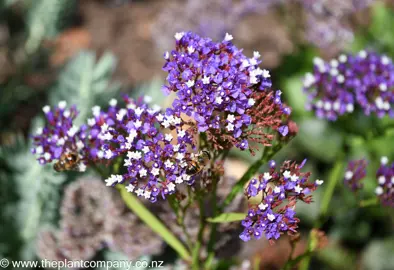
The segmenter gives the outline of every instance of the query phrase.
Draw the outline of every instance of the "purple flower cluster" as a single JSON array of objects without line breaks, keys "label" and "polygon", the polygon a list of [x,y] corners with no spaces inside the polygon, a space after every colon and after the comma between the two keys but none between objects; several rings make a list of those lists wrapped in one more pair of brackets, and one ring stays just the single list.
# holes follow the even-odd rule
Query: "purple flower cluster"
[{"label": "purple flower cluster", "polygon": [[194,177],[187,174],[188,161],[193,157],[194,153],[189,151],[195,150],[196,148],[192,130],[180,116],[180,114],[171,109],[167,109],[163,114],[158,108],[151,108],[140,100],[135,101],[125,96],[126,108],[118,109],[114,122],[101,124],[101,130],[99,136],[103,138],[105,142],[103,146],[105,158],[110,160],[120,156],[128,156],[124,160],[124,165],[127,169],[127,173],[111,175],[106,181],[108,186],[112,186],[118,183],[127,183],[126,188],[128,192],[135,192],[138,196],[142,196],[153,202],[157,201],[157,196],[161,195],[164,199],[167,195],[175,193],[175,186],[184,182],[189,184],[193,183]]},{"label": "purple flower cluster", "polygon": [[258,196],[260,194],[262,195],[261,204],[251,204],[246,218],[242,222],[244,230],[239,237],[244,241],[248,241],[253,237],[257,239],[261,238],[264,234],[266,238],[272,242],[277,239],[284,233],[292,234],[296,233],[297,226],[299,219],[295,217],[295,208],[297,201],[301,200],[306,203],[310,203],[312,200],[310,193],[324,182],[321,180],[317,180],[313,183],[309,183],[310,172],[304,173],[300,171],[306,161],[305,160],[299,165],[294,162],[285,161],[277,172],[275,161],[269,161],[270,171],[260,175],[258,179],[252,179],[249,183],[245,190],[245,195],[249,198]]},{"label": "purple flower cluster", "polygon": [[356,55],[341,55],[336,59],[326,62],[319,58],[315,58],[313,74],[308,72],[304,79],[304,90],[308,95],[307,109],[316,111],[317,117],[335,121],[339,116],[353,112],[356,106],[360,107],[367,116],[374,112],[379,118],[388,115],[394,118],[394,110],[392,106],[394,102],[394,65],[391,59],[386,56],[382,56],[373,52],[361,51]]},{"label": "purple flower cluster", "polygon": [[[43,128],[38,128],[34,137],[33,135],[33,144],[32,153],[38,155],[38,160],[40,164],[44,164],[49,163],[60,158],[62,154],[69,152],[74,152],[82,154],[85,148],[85,143],[86,135],[84,132],[85,127],[81,129],[73,124],[73,120],[77,117],[78,113],[75,106],[73,106],[69,109],[66,108],[68,104],[64,101],[61,101],[53,110],[48,106],[42,107],[48,124]],[[81,167],[82,171],[85,167],[82,162]]]},{"label": "purple flower cluster", "polygon": [[360,182],[366,175],[366,168],[368,164],[368,163],[365,159],[362,159],[358,160],[353,160],[349,162],[346,170],[344,178],[344,182],[348,187],[354,191],[356,191],[362,188],[363,186],[364,185]]},{"label": "purple flower cluster", "polygon": [[[227,33],[223,41],[217,43],[208,38],[203,38],[191,32],[183,32],[175,34],[176,48],[170,52],[166,52],[164,56],[166,62],[163,68],[168,73],[167,80],[168,84],[162,87],[166,93],[177,92],[177,97],[173,103],[174,112],[186,114],[194,119],[200,132],[206,132],[208,136],[214,137],[221,142],[219,148],[230,148],[234,145],[243,150],[248,148],[248,138],[251,134],[245,131],[252,125],[258,125],[281,131],[283,137],[287,134],[285,126],[279,130],[279,124],[282,116],[288,116],[291,112],[290,108],[283,105],[280,97],[281,91],[274,92],[268,89],[272,86],[269,71],[258,68],[260,53],[254,52],[253,58],[248,58],[235,46],[230,41],[234,38]],[[275,125],[273,125],[271,116],[268,121],[261,114],[257,122],[253,122],[253,115],[258,112],[251,111],[263,92],[265,97],[269,95],[270,106],[278,105],[273,113],[277,112]],[[267,117],[272,115],[267,113]],[[267,143],[264,139],[262,143]]]},{"label": "purple flower cluster", "polygon": [[375,190],[375,192],[381,202],[384,206],[394,207],[394,162],[390,165],[388,165],[388,158],[386,157],[382,157],[381,161],[381,165],[377,171],[376,175],[378,183],[378,185]]}]

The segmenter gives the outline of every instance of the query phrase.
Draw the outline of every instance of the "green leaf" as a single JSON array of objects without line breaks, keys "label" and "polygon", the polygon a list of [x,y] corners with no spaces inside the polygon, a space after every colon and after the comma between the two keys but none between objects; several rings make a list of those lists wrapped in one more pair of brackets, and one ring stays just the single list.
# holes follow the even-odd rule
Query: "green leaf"
[{"label": "green leaf", "polygon": [[223,223],[239,221],[245,219],[245,218],[247,214],[243,213],[239,213],[234,212],[230,213],[223,213],[213,218],[209,218],[205,219],[209,222],[214,223]]},{"label": "green leaf", "polygon": [[130,193],[122,186],[118,185],[117,188],[120,193],[122,198],[127,206],[148,226],[156,233],[162,237],[164,241],[176,251],[179,255],[179,256],[185,260],[190,260],[190,255],[188,251],[184,246],[170,230],[166,228],[166,226],[145,207],[135,196]]}]

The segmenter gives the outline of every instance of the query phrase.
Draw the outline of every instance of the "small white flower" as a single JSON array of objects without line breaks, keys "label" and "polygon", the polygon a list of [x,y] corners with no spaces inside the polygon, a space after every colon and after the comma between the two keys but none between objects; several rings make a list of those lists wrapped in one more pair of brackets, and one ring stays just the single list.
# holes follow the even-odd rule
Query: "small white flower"
[{"label": "small white flower", "polygon": [[78,131],[78,128],[76,126],[72,126],[72,127],[67,133],[69,137],[73,137]]},{"label": "small white flower", "polygon": [[231,41],[233,38],[233,36],[228,33],[226,33],[225,36],[224,41]]},{"label": "small white flower", "polygon": [[347,56],[343,54],[341,55],[340,55],[338,59],[341,63],[345,63],[347,60]]},{"label": "small white flower", "polygon": [[255,66],[253,65],[257,65],[257,60],[255,58],[251,58],[249,61],[250,65]]},{"label": "small white flower", "polygon": [[378,179],[378,183],[382,185],[385,184],[386,180],[385,176],[381,175],[383,176],[379,176]]},{"label": "small white flower", "polygon": [[177,145],[173,145],[173,149],[175,152],[179,151],[179,149],[180,145],[178,143]]},{"label": "small white flower", "polygon": [[274,189],[274,193],[280,193],[281,191],[280,187],[276,186]]},{"label": "small white flower", "polygon": [[350,180],[353,176],[354,175],[352,171],[347,171],[345,174],[345,178],[346,180]]},{"label": "small white flower", "polygon": [[117,104],[117,100],[113,98],[109,101],[109,105],[112,107],[115,107]]},{"label": "small white flower", "polygon": [[156,117],[156,119],[160,122],[162,122],[164,120],[164,116],[162,114],[158,114]]},{"label": "small white flower", "polygon": [[[84,143],[82,141],[78,141],[76,144],[78,150],[82,150],[80,149],[84,148]],[[63,141],[64,141],[64,140],[62,137]]]},{"label": "small white flower", "polygon": [[394,176],[392,176],[391,179],[391,183],[394,184]]},{"label": "small white flower", "polygon": [[301,188],[298,184],[294,189],[295,192],[298,193],[302,193],[300,192],[304,189],[302,188]]},{"label": "small white flower", "polygon": [[287,170],[283,173],[283,176],[286,178],[290,178],[291,176],[291,172]]},{"label": "small white flower", "polygon": [[101,109],[100,106],[95,106],[92,108],[92,112],[95,117],[98,117],[100,114]]},{"label": "small white flower", "polygon": [[67,102],[63,100],[64,101],[60,101],[58,104],[58,106],[60,109],[64,109],[67,105]]},{"label": "small white flower", "polygon": [[380,83],[379,86],[380,91],[384,92],[387,91],[387,85],[384,83]]},{"label": "small white flower", "polygon": [[167,50],[164,54],[164,59],[168,60],[169,58],[169,53]]},{"label": "small white flower", "polygon": [[327,111],[331,110],[332,106],[332,105],[329,101],[325,101],[327,102],[324,102],[324,109]]},{"label": "small white flower", "polygon": [[177,176],[175,182],[176,184],[180,184],[184,181],[183,180],[181,176]]},{"label": "small white flower", "polygon": [[142,121],[138,120],[137,119],[134,123],[134,127],[138,129],[139,128],[142,126]]},{"label": "small white flower", "polygon": [[115,179],[112,174],[109,178],[105,179],[106,186],[111,186],[115,183]]},{"label": "small white flower", "polygon": [[175,189],[175,184],[171,182],[167,185],[167,187],[169,192],[176,190]]},{"label": "small white flower", "polygon": [[87,168],[85,164],[84,163],[80,163],[78,166],[78,171],[81,172],[85,172]]},{"label": "small white flower", "polygon": [[144,195],[145,191],[143,189],[139,188],[136,192],[137,196],[139,196],[139,197]]},{"label": "small white flower", "polygon": [[144,198],[149,199],[151,195],[151,192],[149,191],[145,191],[144,196]]},{"label": "small white flower", "polygon": [[42,109],[45,114],[49,113],[50,111],[50,107],[51,106],[47,105],[42,108]]},{"label": "small white flower", "polygon": [[192,46],[188,46],[187,49],[190,54],[194,52],[195,50],[196,49]]},{"label": "small white flower", "polygon": [[176,36],[174,36],[177,41],[178,41],[183,37],[185,33],[183,32],[179,32],[174,35]]},{"label": "small white flower", "polygon": [[204,84],[209,84],[210,82],[210,77],[208,76],[203,75],[205,76],[202,78],[203,85]]},{"label": "small white flower", "polygon": [[40,127],[36,129],[36,135],[41,135],[43,133],[43,129],[44,128]]},{"label": "small white flower", "polygon": [[389,160],[388,161],[388,157],[384,156],[382,157],[381,158],[380,162],[382,165],[386,165],[387,164]]},{"label": "small white flower", "polygon": [[365,59],[367,56],[367,52],[364,50],[363,50],[359,52],[359,55],[360,57]]},{"label": "small white flower", "polygon": [[384,191],[382,187],[378,186],[377,188],[376,186],[375,193],[375,194],[379,196],[383,194],[383,190]]},{"label": "small white flower", "polygon": [[151,172],[152,175],[156,176],[160,174],[160,169],[158,168],[153,168]]},{"label": "small white flower", "polygon": [[63,112],[63,116],[66,118],[70,117],[71,113],[70,110],[66,110]]},{"label": "small white flower", "polygon": [[144,168],[143,168],[139,170],[139,173],[140,177],[144,177],[147,176],[147,170]]},{"label": "small white flower", "polygon": [[100,149],[97,153],[97,157],[100,159],[102,159],[104,156],[104,152],[101,150]]},{"label": "small white flower", "polygon": [[223,101],[222,97],[219,96],[215,98],[215,102],[220,105]]},{"label": "small white flower", "polygon": [[39,146],[35,149],[36,154],[42,154],[44,151],[43,147],[41,145]]},{"label": "small white flower", "polygon": [[345,77],[341,74],[340,73],[337,77],[337,82],[340,83],[344,83],[345,79]]},{"label": "small white flower", "polygon": [[166,162],[164,164],[166,168],[170,168],[174,165],[173,164],[170,160],[166,160]]},{"label": "small white flower", "polygon": [[263,174],[263,179],[267,181],[273,178],[272,177],[270,174],[271,173],[266,172]]},{"label": "small white flower", "polygon": [[275,220],[275,215],[273,214],[268,214],[267,217],[271,222],[274,220]]},{"label": "small white flower", "polygon": [[231,123],[233,123],[235,119],[235,116],[231,114],[230,113],[227,117],[227,120]]},{"label": "small white flower", "polygon": [[173,138],[174,137],[170,134],[165,134],[165,140],[169,142],[171,142]]},{"label": "small white flower", "polygon": [[330,71],[330,75],[333,76],[333,77],[338,75],[339,73],[338,69],[334,68],[331,68]]},{"label": "small white flower", "polygon": [[228,131],[233,131],[234,129],[234,125],[232,123],[228,123],[228,125],[226,127]]},{"label": "small white flower", "polygon": [[381,63],[384,65],[388,65],[390,63],[390,59],[386,56],[385,55],[381,57]]},{"label": "small white flower", "polygon": [[248,106],[250,107],[254,105],[255,104],[255,100],[253,98],[249,98],[248,101]]},{"label": "small white flower", "polygon": [[346,106],[346,111],[350,113],[354,111],[354,105],[352,103],[348,103]]},{"label": "small white flower", "polygon": [[296,182],[299,178],[296,174],[292,174],[294,175],[291,175],[290,179],[292,182]]},{"label": "small white flower", "polygon": [[130,109],[135,110],[136,109],[136,105],[133,103],[128,103],[126,107],[128,108],[126,109]]},{"label": "small white flower", "polygon": [[270,78],[271,77],[269,71],[265,69],[264,68],[262,75],[264,78]]},{"label": "small white flower", "polygon": [[143,99],[145,103],[151,103],[152,101],[153,100],[151,96],[147,95],[145,95]]},{"label": "small white flower", "polygon": [[50,160],[51,158],[51,154],[47,152],[45,153],[44,154],[44,159],[46,160]]},{"label": "small white flower", "polygon": [[260,54],[258,51],[254,51],[253,53],[253,57],[256,59],[260,58],[261,55]]},{"label": "small white flower", "polygon": [[108,131],[109,127],[105,122],[101,127],[101,132],[104,133],[107,131]]},{"label": "small white flower", "polygon": [[64,145],[65,143],[65,139],[64,138],[60,138],[57,142],[58,145]]},{"label": "small white flower", "polygon": [[316,81],[314,75],[312,73],[308,72],[308,74],[307,72],[304,78],[304,82],[303,80],[304,87],[308,88],[312,86]]},{"label": "small white flower", "polygon": [[107,141],[109,141],[113,139],[113,135],[108,132],[107,133],[106,132],[102,138]]},{"label": "small white flower", "polygon": [[334,59],[330,61],[330,65],[334,68],[337,68],[339,64],[339,62],[335,59]]},{"label": "small white flower", "polygon": [[186,84],[189,88],[194,86],[195,82],[192,80],[188,80],[186,83]]},{"label": "small white flower", "polygon": [[93,118],[89,118],[87,121],[89,126],[92,126],[96,124],[96,120]]},{"label": "small white flower", "polygon": [[317,179],[316,182],[315,180],[316,185],[322,185],[324,181],[322,180]]},{"label": "small white flower", "polygon": [[130,184],[125,187],[128,193],[129,191],[130,193],[134,191],[135,187],[134,185]]},{"label": "small white flower", "polygon": [[139,117],[142,113],[144,110],[145,109],[139,107],[135,109],[135,114]]},{"label": "small white flower", "polygon": [[185,130],[182,130],[178,131],[177,135],[178,133],[178,137],[182,138],[186,135],[186,131]]},{"label": "small white flower", "polygon": [[142,150],[145,154],[149,152],[150,152],[150,150],[148,146],[144,146]]},{"label": "small white flower", "polygon": [[266,204],[260,203],[258,206],[259,209],[264,211],[265,210],[267,209],[268,205],[269,204]]},{"label": "small white flower", "polygon": [[105,151],[104,157],[107,159],[111,159],[113,155],[113,152],[112,151],[108,149],[108,150]]},{"label": "small white flower", "polygon": [[340,109],[340,102],[341,101],[337,100],[333,103],[333,110],[335,111],[339,111]]},{"label": "small white flower", "polygon": [[185,156],[183,153],[178,153],[176,158],[179,160],[183,160]]}]

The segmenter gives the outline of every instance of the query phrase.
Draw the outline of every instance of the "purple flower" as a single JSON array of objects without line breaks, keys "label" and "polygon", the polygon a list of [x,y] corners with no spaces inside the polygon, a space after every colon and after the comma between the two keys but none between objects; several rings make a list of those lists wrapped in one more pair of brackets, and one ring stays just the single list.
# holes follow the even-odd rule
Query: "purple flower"
[{"label": "purple flower", "polygon": [[314,63],[314,72],[306,74],[304,81],[304,91],[308,93],[308,99],[307,108],[316,112],[317,117],[335,121],[339,116],[353,112],[356,106],[362,109],[366,115],[374,112],[378,117],[382,117],[388,114],[390,117],[394,117],[394,109],[391,107],[394,102],[394,66],[391,59],[386,56],[381,56],[373,52],[361,51],[356,55],[341,55],[336,59],[326,62],[319,58],[315,58]]},{"label": "purple flower", "polygon": [[354,160],[349,162],[345,173],[344,180],[345,184],[354,191],[356,191],[362,188],[363,184],[362,185],[361,181],[366,175],[366,168],[368,164],[368,163],[365,159],[361,159],[359,160]]},{"label": "purple flower", "polygon": [[394,162],[390,165],[388,165],[388,158],[386,157],[382,157],[381,160],[381,165],[377,171],[376,175],[377,179],[378,185],[375,190],[375,192],[381,202],[384,206],[394,207]]},{"label": "purple flower", "polygon": [[102,128],[101,136],[106,138],[105,151],[104,158],[111,160],[121,156],[128,156],[124,160],[124,166],[128,170],[123,174],[112,175],[106,180],[107,186],[112,186],[118,183],[126,183],[126,189],[130,192],[134,192],[138,195],[155,202],[159,195],[163,198],[170,194],[174,193],[177,185],[182,183],[193,184],[193,176],[186,173],[188,162],[194,155],[190,150],[195,150],[196,148],[193,135],[195,130],[187,128],[186,122],[180,117],[180,114],[171,109],[167,109],[164,113],[158,108],[151,108],[140,99],[136,101],[124,96],[127,108],[118,110],[117,117],[114,122],[113,126]]},{"label": "purple flower", "polygon": [[282,233],[295,234],[299,220],[295,216],[295,208],[297,201],[301,200],[306,203],[312,202],[312,196],[308,194],[314,190],[324,182],[318,179],[313,183],[309,183],[310,172],[304,173],[300,171],[305,163],[305,160],[299,165],[294,162],[287,161],[283,163],[278,172],[276,169],[275,161],[269,161],[270,171],[260,175],[258,179],[252,179],[246,188],[245,193],[248,198],[256,196],[262,192],[262,199],[260,203],[256,205],[250,205],[248,214],[242,222],[242,226],[246,229],[239,236],[244,241],[248,241],[253,237],[258,239],[264,234],[267,239],[271,241],[278,239]]},{"label": "purple flower", "polygon": [[[176,43],[176,49],[165,54],[166,63],[162,69],[168,72],[166,90],[178,93],[173,103],[174,110],[178,113],[184,113],[194,119],[199,132],[206,132],[208,138],[212,143],[214,148],[220,149],[235,146],[245,150],[251,144],[247,140],[268,145],[273,136],[263,132],[263,128],[278,129],[282,121],[282,115],[289,115],[291,110],[282,104],[280,91],[270,91],[271,83],[269,71],[258,68],[260,54],[255,52],[253,58],[248,58],[236,47],[230,41],[234,38],[227,33],[223,41],[217,43],[208,38],[203,38],[191,32],[180,32],[175,35]],[[287,132],[281,132],[284,137]]]},{"label": "purple flower", "polygon": [[[66,108],[68,104],[64,101],[60,101],[58,105],[52,109],[48,106],[44,106],[43,109],[47,122],[45,126],[37,129],[36,135],[32,136],[33,140],[33,144],[32,153],[38,155],[38,160],[40,164],[46,164],[59,159],[62,155],[70,152],[74,152],[83,155],[85,144],[86,135],[84,132],[85,127],[76,127],[73,122],[79,113],[74,105],[69,109]],[[82,163],[81,170],[85,170],[85,166]]]}]

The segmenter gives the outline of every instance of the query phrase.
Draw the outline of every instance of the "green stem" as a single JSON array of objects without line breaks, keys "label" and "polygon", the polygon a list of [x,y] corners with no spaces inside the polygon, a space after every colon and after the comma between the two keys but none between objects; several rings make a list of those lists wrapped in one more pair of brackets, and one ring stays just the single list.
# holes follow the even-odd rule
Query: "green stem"
[{"label": "green stem", "polygon": [[231,191],[227,196],[220,207],[220,212],[223,212],[224,208],[230,204],[236,196],[239,193],[243,191],[245,185],[253,176],[260,168],[263,165],[270,159],[283,147],[283,143],[280,143],[272,147],[265,147],[261,158],[254,163],[249,168],[244,174],[238,182],[232,187]]},{"label": "green stem", "polygon": [[360,207],[364,207],[375,206],[379,204],[378,198],[371,198],[371,199],[360,201]]},{"label": "green stem", "polygon": [[[212,222],[211,226],[210,237],[208,244],[208,255],[207,259],[205,263],[205,269],[211,269],[214,257],[215,257],[214,247],[216,240],[216,234],[217,224]],[[219,179],[220,181],[220,176],[217,176],[215,180],[214,178],[213,185],[213,189],[211,199],[211,206],[213,210],[213,217],[216,217],[218,213],[217,198],[217,186]],[[229,149],[222,153],[221,161],[225,160],[229,153]]]},{"label": "green stem", "polygon": [[[341,175],[343,171],[344,165],[344,161],[343,156],[340,156],[337,161],[335,165],[331,171],[329,176],[328,183],[324,192],[320,209],[320,217],[316,221],[313,228],[319,229],[322,225],[327,217],[327,215],[333,194],[336,186],[340,179],[342,179]],[[313,243],[311,234],[310,233],[308,241],[307,249],[306,253],[310,255],[304,256],[305,254],[298,256],[306,259],[301,262],[300,270],[307,270],[309,267],[311,256],[316,248],[314,243]]]},{"label": "green stem", "polygon": [[204,208],[203,199],[201,196],[201,194],[197,194],[197,198],[199,206],[200,212],[200,222],[198,235],[197,242],[193,250],[192,265],[192,269],[195,270],[200,270],[199,266],[200,262],[200,252],[203,241],[203,236],[206,223],[205,218],[205,213]]},{"label": "green stem", "polygon": [[116,187],[119,191],[123,200],[128,207],[143,221],[156,233],[162,237],[164,241],[176,251],[183,260],[189,261],[191,257],[188,251],[172,232],[166,228],[164,224],[147,209],[134,195],[130,193],[125,189],[123,185],[117,185]]}]

